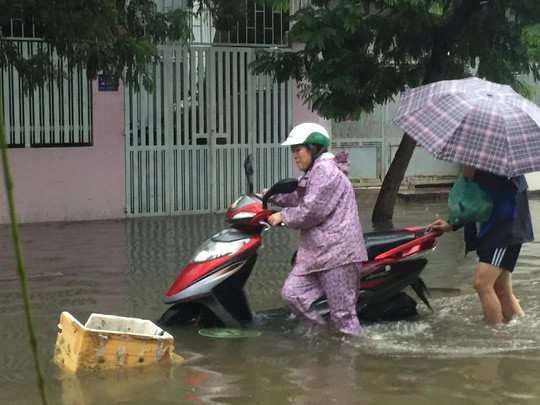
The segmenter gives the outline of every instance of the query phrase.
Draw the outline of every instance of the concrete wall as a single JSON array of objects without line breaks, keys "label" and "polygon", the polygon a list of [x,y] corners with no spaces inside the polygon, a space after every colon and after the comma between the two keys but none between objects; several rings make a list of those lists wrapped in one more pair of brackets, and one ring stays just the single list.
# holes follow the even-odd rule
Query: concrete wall
[{"label": "concrete wall", "polygon": [[[15,188],[16,207],[18,219],[21,223],[53,221],[70,221],[124,218],[125,202],[124,135],[124,113],[123,86],[117,91],[97,91],[97,82],[93,83],[93,146],[89,147],[14,148],[9,150],[9,157]],[[9,222],[6,192],[2,174],[0,192],[0,224]]]},{"label": "concrete wall", "polygon": [[540,172],[534,172],[536,173],[531,173],[526,175],[525,177],[526,177],[530,192],[531,191],[535,191],[540,190]]}]

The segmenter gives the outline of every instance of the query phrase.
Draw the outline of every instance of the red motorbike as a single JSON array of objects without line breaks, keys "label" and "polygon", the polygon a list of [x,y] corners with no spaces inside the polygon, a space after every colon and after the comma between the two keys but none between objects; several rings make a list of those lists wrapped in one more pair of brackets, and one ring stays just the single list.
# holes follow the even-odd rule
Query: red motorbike
[{"label": "red motorbike", "polygon": [[[170,306],[159,319],[164,325],[194,323],[201,327],[220,326],[234,328],[250,326],[254,318],[244,290],[244,286],[250,275],[257,260],[257,251],[261,245],[263,233],[271,228],[266,219],[276,211],[268,207],[268,200],[273,195],[293,192],[298,184],[296,179],[285,179],[276,183],[261,197],[253,193],[251,164],[247,160],[244,165],[248,179],[249,191],[233,202],[225,213],[225,219],[230,225],[207,240],[197,250],[188,264],[181,270],[166,294],[164,302]],[[359,318],[364,321],[393,320],[405,319],[417,315],[417,302],[403,290],[410,286],[427,307],[431,309],[428,299],[429,291],[420,276],[427,264],[427,254],[435,248],[439,232],[428,232],[422,227],[411,227],[389,231],[365,233],[364,236],[369,260],[364,263],[360,271],[357,307]],[[324,296],[315,305],[322,315],[329,314],[329,309]]]}]

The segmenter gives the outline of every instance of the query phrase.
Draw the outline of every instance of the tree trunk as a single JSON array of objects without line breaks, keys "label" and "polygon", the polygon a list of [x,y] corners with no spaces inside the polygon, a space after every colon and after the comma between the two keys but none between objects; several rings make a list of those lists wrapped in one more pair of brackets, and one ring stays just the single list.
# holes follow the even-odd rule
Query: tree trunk
[{"label": "tree trunk", "polygon": [[[480,10],[485,3],[480,0],[463,0],[446,23],[441,26],[434,27],[433,36],[433,41],[430,58],[426,64],[425,68],[423,84],[428,84],[443,79],[444,65],[445,59],[453,44],[459,37],[472,18],[473,14]],[[398,192],[417,142],[405,133],[395,156],[383,181],[372,215],[372,221],[375,226],[384,223],[390,223],[392,219]]]},{"label": "tree trunk", "polygon": [[389,223],[393,217],[393,213],[399,189],[404,177],[406,170],[411,159],[416,145],[416,141],[406,134],[404,134],[401,141],[398,149],[392,161],[387,174],[384,179],[372,214],[372,220],[373,224]]}]

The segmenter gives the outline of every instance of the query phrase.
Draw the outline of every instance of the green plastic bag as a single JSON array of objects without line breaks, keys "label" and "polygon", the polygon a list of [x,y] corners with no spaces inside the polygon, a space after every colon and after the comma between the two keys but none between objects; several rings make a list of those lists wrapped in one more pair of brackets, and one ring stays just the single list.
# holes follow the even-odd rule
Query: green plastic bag
[{"label": "green plastic bag", "polygon": [[484,191],[472,180],[460,175],[450,191],[448,199],[448,212],[449,214],[448,221],[451,225],[462,224],[469,222],[483,222],[488,220],[491,214],[493,202],[489,195]]}]

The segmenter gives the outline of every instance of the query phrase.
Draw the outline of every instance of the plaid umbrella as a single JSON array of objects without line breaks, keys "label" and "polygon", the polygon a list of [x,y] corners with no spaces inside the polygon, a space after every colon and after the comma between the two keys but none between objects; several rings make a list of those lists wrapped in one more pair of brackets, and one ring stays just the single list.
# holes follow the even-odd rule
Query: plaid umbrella
[{"label": "plaid umbrella", "polygon": [[402,129],[438,159],[466,165],[504,176],[511,177],[540,170],[540,108],[514,91],[510,86],[498,84],[476,78],[468,78],[459,80],[440,81],[406,91],[402,95],[399,107],[393,122]]}]

